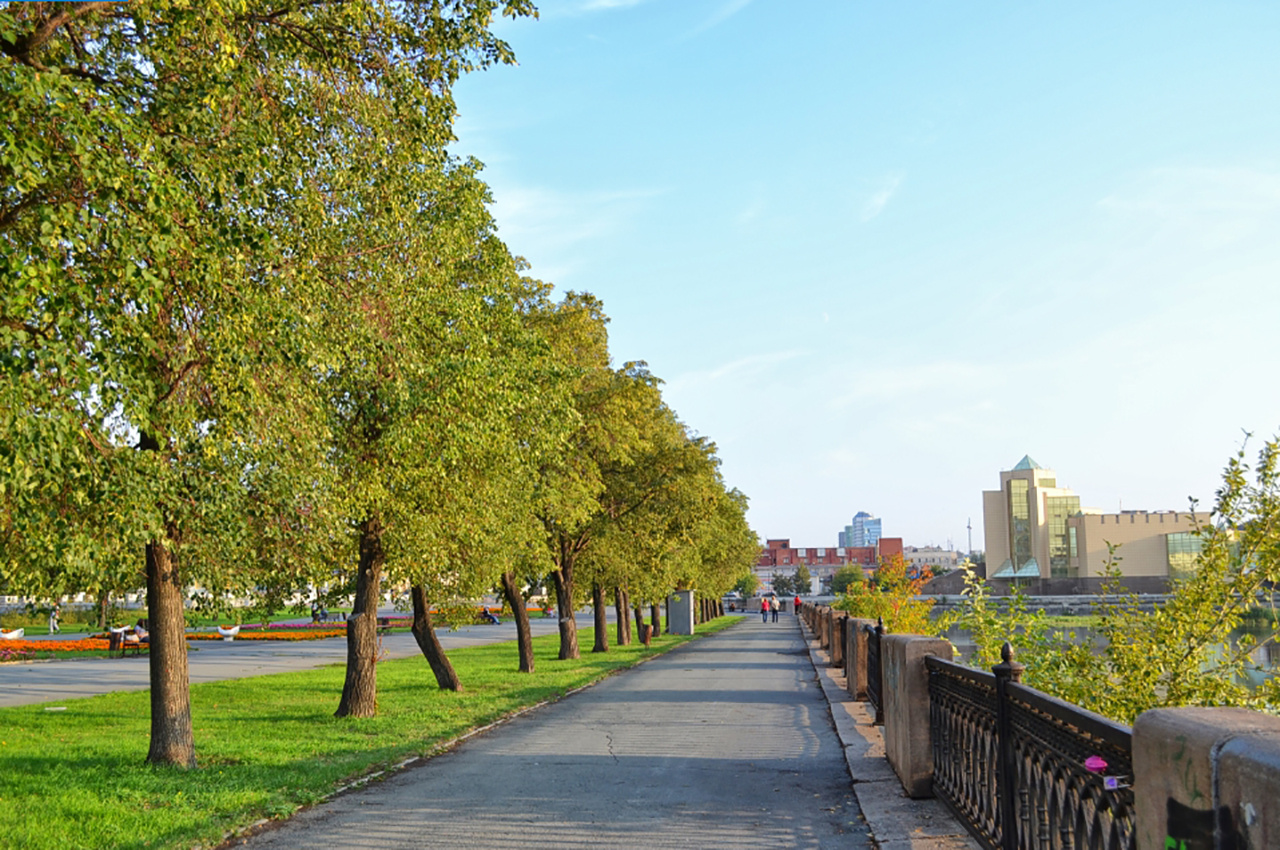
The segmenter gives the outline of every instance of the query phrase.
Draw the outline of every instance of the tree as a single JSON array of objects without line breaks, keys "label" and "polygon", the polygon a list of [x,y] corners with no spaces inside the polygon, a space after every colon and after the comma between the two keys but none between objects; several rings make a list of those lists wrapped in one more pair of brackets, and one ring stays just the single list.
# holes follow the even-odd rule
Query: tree
[{"label": "tree", "polygon": [[793,590],[793,582],[790,576],[777,572],[772,574],[771,583],[772,589],[774,593],[784,596],[788,596],[792,594]]},{"label": "tree", "polygon": [[542,526],[559,615],[560,659],[579,658],[575,612],[578,588],[575,577],[579,559],[606,525],[601,499],[606,489],[606,467],[617,468],[632,464],[638,447],[637,418],[646,408],[646,401],[657,388],[647,377],[610,367],[605,327],[608,321],[599,300],[588,294],[569,292],[555,309],[542,314],[542,323],[558,362],[573,372],[570,391],[575,415],[573,434],[564,441],[560,454],[547,456],[539,466],[535,514]]},{"label": "tree", "polygon": [[851,585],[865,582],[862,568],[855,564],[848,564],[841,567],[833,574],[831,588],[833,594],[839,595],[847,593]]},{"label": "tree", "polygon": [[812,576],[806,564],[800,563],[797,568],[793,578],[793,586],[792,593],[799,595],[807,595],[811,592],[812,582]]},{"label": "tree", "polygon": [[742,574],[734,584],[733,589],[744,597],[749,597],[755,595],[759,587],[760,582],[753,570]]}]

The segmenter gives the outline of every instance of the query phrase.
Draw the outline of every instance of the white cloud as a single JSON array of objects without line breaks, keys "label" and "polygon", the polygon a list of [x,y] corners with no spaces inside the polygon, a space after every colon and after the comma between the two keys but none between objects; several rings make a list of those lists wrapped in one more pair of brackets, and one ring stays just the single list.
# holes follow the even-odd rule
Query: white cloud
[{"label": "white cloud", "polygon": [[882,212],[899,188],[904,177],[900,174],[893,174],[885,177],[878,188],[866,201],[863,205],[860,216],[860,221],[865,222],[875,218]]}]

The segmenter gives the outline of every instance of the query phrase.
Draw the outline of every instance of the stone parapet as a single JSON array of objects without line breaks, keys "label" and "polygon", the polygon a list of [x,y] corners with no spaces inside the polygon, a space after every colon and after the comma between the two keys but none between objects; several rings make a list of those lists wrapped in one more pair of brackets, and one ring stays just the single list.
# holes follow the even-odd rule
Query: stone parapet
[{"label": "stone parapet", "polygon": [[867,699],[867,638],[864,627],[875,627],[875,621],[867,618],[849,618],[845,666],[848,691],[853,699],[863,700]]},{"label": "stone parapet", "polygon": [[829,627],[831,638],[829,653],[831,666],[842,667],[844,656],[844,627],[847,616],[844,612],[833,609],[828,609]]},{"label": "stone parapet", "polygon": [[931,797],[933,772],[928,674],[924,659],[928,655],[950,660],[952,656],[952,645],[946,639],[909,635],[884,634],[882,638],[884,733],[886,755],[909,798]]},{"label": "stone parapet", "polygon": [[1186,708],[1151,709],[1137,717],[1132,738],[1137,847],[1175,850],[1280,847],[1280,718],[1244,708]]}]

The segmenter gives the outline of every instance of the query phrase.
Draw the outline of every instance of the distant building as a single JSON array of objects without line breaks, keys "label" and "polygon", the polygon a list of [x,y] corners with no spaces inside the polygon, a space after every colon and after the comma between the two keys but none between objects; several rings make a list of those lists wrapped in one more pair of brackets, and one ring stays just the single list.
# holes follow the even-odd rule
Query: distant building
[{"label": "distant building", "polygon": [[952,549],[943,549],[939,547],[917,547],[907,546],[902,553],[907,566],[913,568],[919,568],[926,567],[935,574],[941,571],[954,570],[964,558],[960,553]]},{"label": "distant building", "polygon": [[1128,511],[1110,514],[1080,506],[1080,497],[1069,489],[1058,487],[1055,473],[1025,456],[1012,470],[1000,472],[1001,489],[983,493],[987,577],[997,579],[1061,579],[1096,580],[1103,574],[1108,556],[1108,544],[1120,545],[1118,566],[1126,577],[1176,578],[1190,570],[1199,551],[1199,539],[1190,532],[1210,519],[1208,513]]},{"label": "distant building", "polygon": [[881,537],[881,519],[865,511],[859,511],[852,519],[851,524],[838,534],[838,545],[842,547],[860,548],[865,547],[874,547]]},{"label": "distant building", "polygon": [[775,572],[789,576],[794,574],[800,564],[805,564],[819,587],[841,567],[851,564],[860,565],[868,575],[879,563],[882,558],[903,554],[902,538],[880,538],[873,547],[792,548],[789,539],[769,539],[757,560],[755,572],[765,589],[771,589],[772,577]]}]

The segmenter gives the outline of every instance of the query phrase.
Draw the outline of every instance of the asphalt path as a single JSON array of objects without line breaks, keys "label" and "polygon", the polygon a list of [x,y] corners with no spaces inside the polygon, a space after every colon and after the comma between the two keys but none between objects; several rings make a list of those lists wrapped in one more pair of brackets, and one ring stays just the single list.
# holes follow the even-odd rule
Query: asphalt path
[{"label": "asphalt path", "polygon": [[[6,707],[72,699],[125,690],[143,690],[149,687],[149,659],[141,654],[119,658],[93,658],[0,664],[0,707]],[[346,637],[311,641],[197,641],[188,643],[189,682],[194,683],[249,677],[346,663]],[[456,631],[436,630],[445,649],[516,640],[515,622],[505,622],[499,625],[467,626]],[[421,653],[411,633],[405,631],[382,636],[383,658],[409,657]],[[531,631],[535,636],[558,631],[555,618],[532,617]],[[590,615],[577,614],[579,627],[591,625]],[[394,615],[404,613],[388,610],[379,614]]]},{"label": "asphalt path", "polygon": [[282,825],[247,839],[250,848],[456,848],[719,847],[775,849],[781,847],[870,848],[841,744],[795,618],[788,616],[775,625],[749,618],[727,630],[683,646],[568,697],[525,714],[467,740],[450,751],[298,814]]}]

